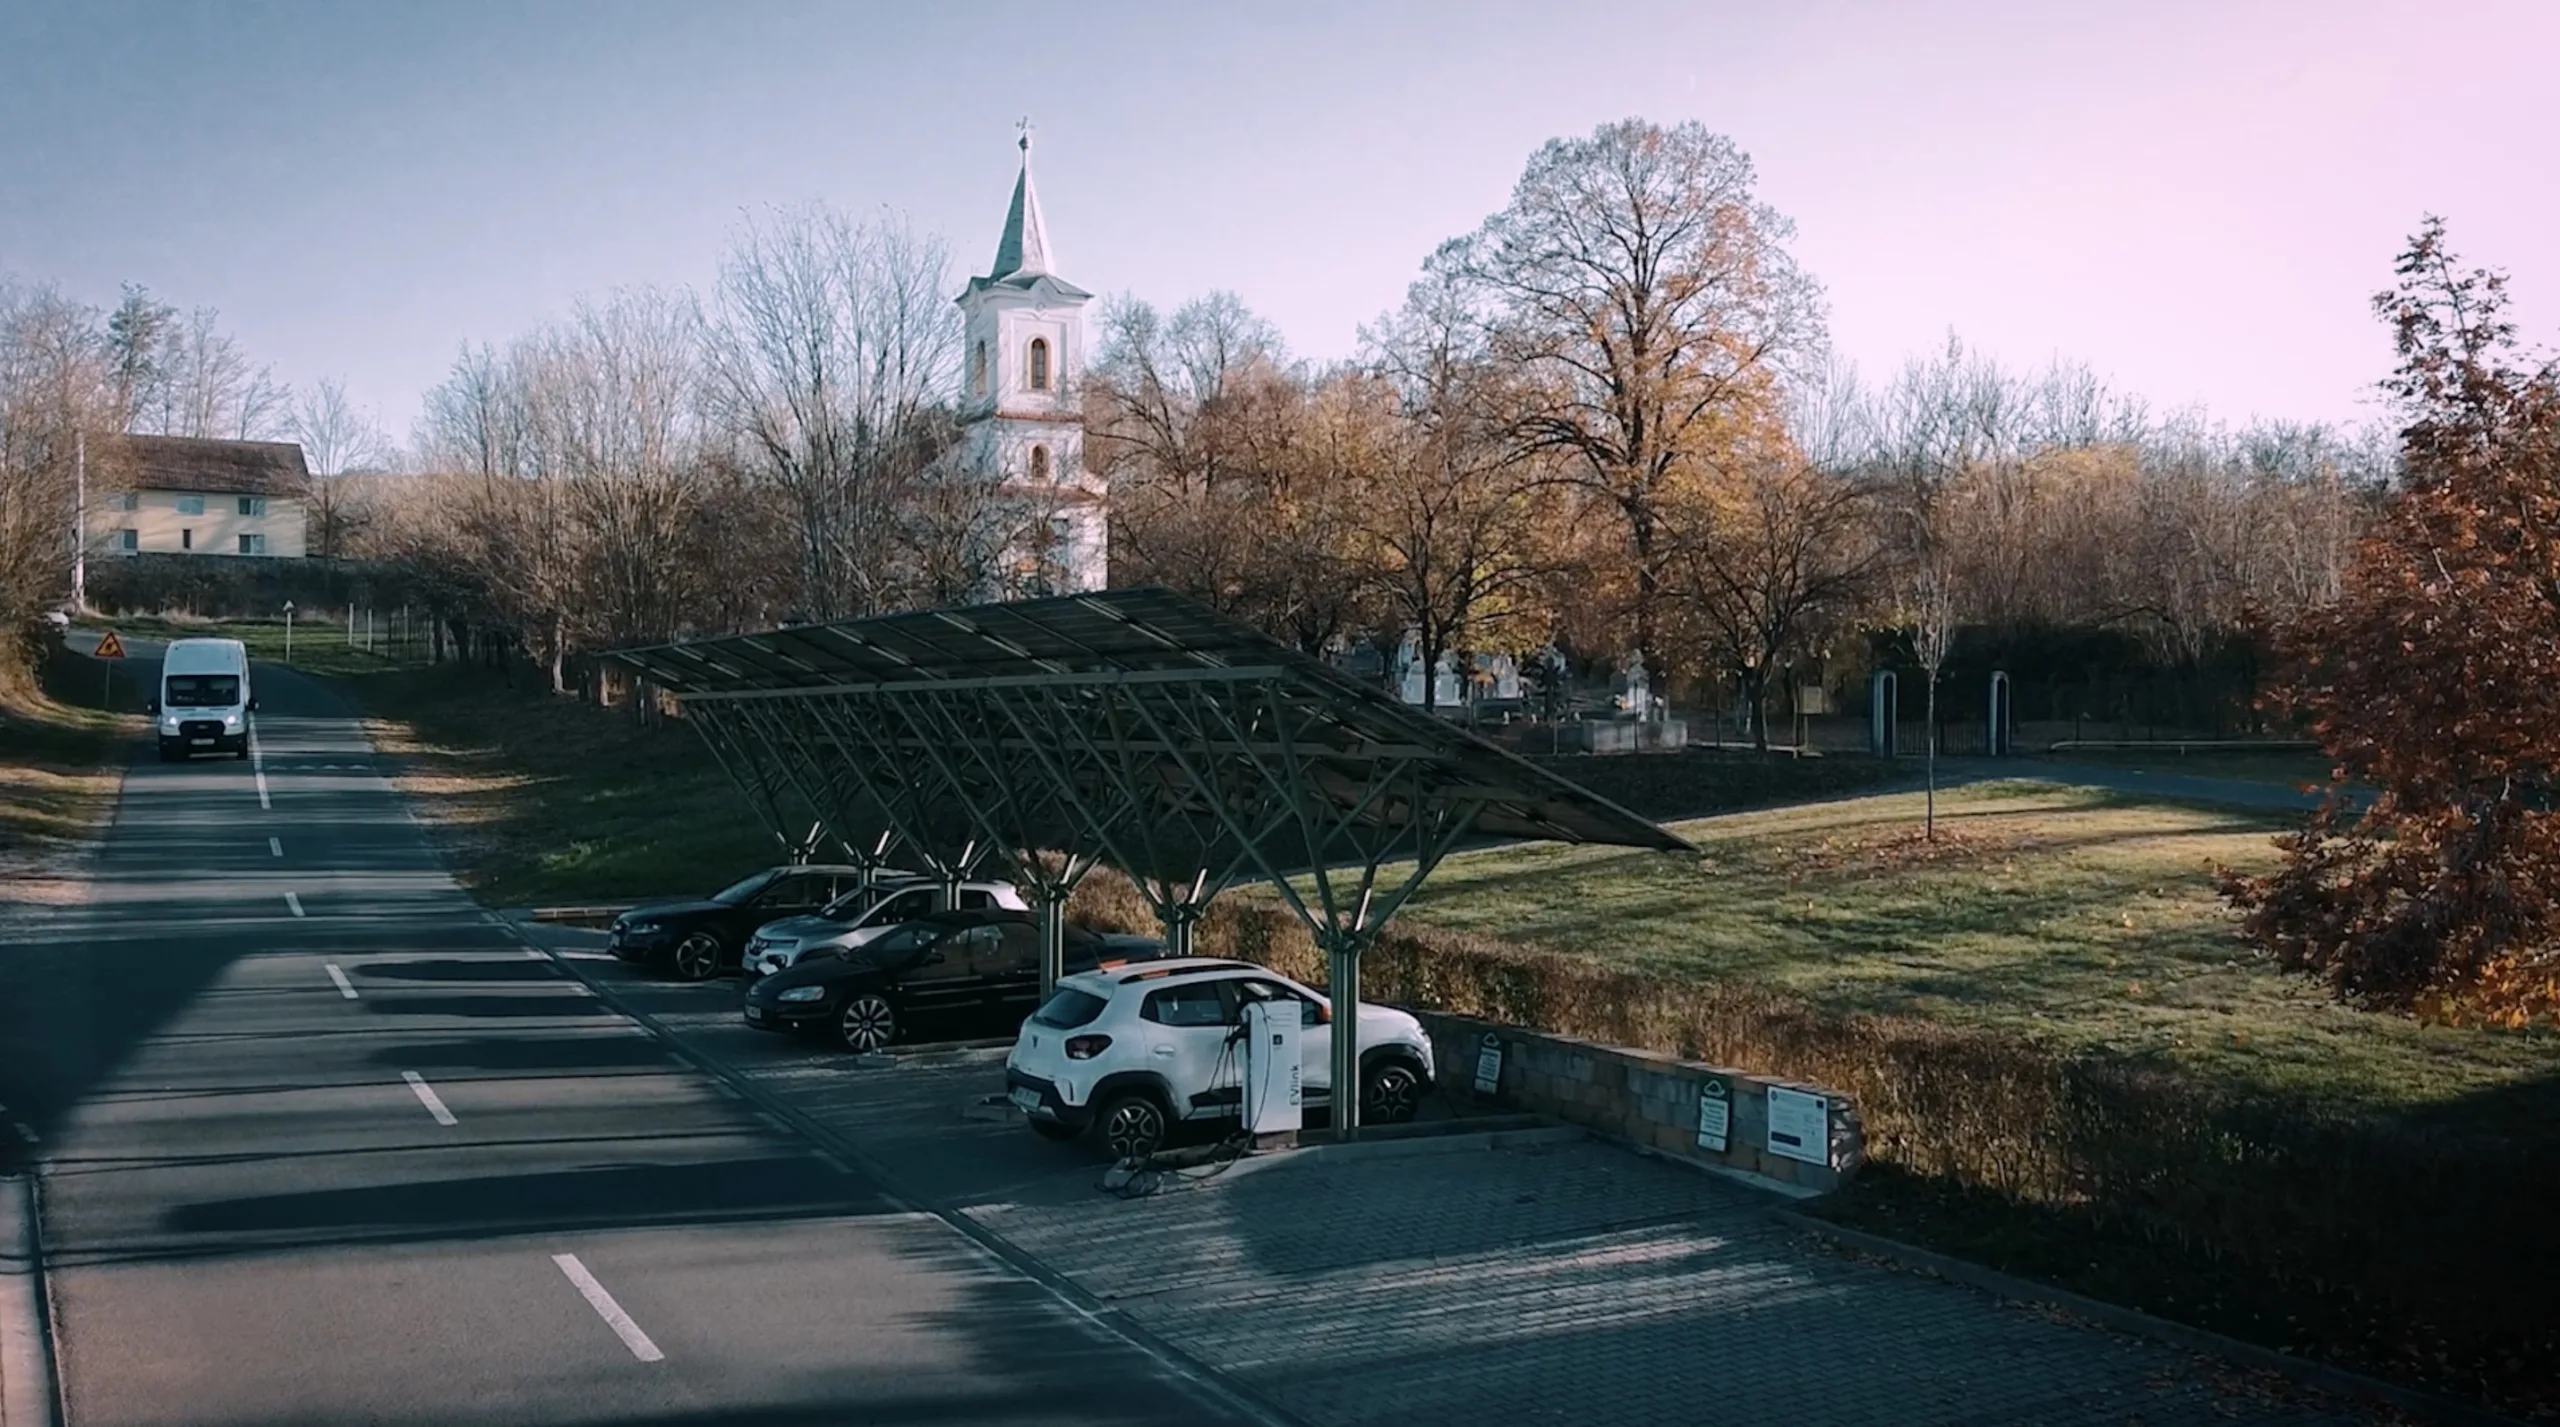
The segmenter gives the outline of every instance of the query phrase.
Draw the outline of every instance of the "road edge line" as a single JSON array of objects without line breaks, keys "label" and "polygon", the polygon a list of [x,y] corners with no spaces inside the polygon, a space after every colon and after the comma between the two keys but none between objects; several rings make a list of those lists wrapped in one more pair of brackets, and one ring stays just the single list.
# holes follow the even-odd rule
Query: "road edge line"
[{"label": "road edge line", "polygon": [[62,1420],[38,1220],[37,1173],[31,1166],[29,1172],[0,1179],[0,1276],[8,1281],[0,1290],[0,1427],[56,1427]]},{"label": "road edge line", "polygon": [[952,1206],[913,1191],[851,1139],[768,1092],[741,1073],[684,1042],[651,1015],[631,1005],[571,961],[535,944],[511,918],[506,929],[526,948],[582,984],[617,1013],[639,1025],[677,1059],[733,1089],[744,1102],[780,1121],[785,1131],[860,1171],[894,1209],[935,1219],[977,1249],[1042,1288],[1074,1314],[1148,1358],[1183,1385],[1238,1416],[1266,1427],[1312,1427],[1309,1423],[1145,1328],[1122,1310],[1090,1293],[1001,1234]]}]

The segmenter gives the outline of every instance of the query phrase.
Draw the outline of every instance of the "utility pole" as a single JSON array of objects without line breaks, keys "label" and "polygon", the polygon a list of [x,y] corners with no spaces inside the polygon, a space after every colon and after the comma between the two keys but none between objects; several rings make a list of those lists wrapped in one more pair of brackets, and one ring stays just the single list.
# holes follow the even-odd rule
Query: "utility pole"
[{"label": "utility pole", "polygon": [[86,542],[85,527],[86,491],[85,430],[75,431],[75,480],[74,555],[71,574],[71,600],[74,611],[85,611],[87,607],[85,595],[85,564]]}]

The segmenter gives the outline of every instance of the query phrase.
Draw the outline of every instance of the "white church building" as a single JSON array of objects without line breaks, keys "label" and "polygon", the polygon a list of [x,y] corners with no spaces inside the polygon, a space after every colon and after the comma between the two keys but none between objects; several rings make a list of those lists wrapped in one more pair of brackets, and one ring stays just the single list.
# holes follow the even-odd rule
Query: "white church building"
[{"label": "white church building", "polygon": [[1004,598],[1104,589],[1107,583],[1107,483],[1084,467],[1081,383],[1085,350],[1082,312],[1093,295],[1058,276],[1030,168],[1030,135],[1020,140],[1023,162],[994,261],[986,276],[974,277],[956,300],[964,316],[963,436],[954,458],[969,475],[997,482],[1018,515],[1020,531],[1000,557],[996,583]]}]

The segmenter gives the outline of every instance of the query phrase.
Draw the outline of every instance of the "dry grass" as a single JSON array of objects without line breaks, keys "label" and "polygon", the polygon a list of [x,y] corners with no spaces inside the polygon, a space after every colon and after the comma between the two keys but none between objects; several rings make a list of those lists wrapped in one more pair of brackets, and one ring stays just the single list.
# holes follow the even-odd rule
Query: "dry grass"
[{"label": "dry grass", "polygon": [[90,839],[111,815],[120,783],[123,756],[145,730],[141,720],[66,701],[80,690],[93,700],[98,696],[94,661],[65,653],[49,664],[41,682],[13,665],[0,667],[0,916],[14,910],[67,905],[78,901],[84,889],[77,864]]}]

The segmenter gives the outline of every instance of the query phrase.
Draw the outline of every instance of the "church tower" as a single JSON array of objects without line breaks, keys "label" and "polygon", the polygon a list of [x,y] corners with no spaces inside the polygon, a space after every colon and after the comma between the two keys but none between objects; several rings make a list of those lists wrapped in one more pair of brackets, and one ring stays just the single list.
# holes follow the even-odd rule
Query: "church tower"
[{"label": "church tower", "polygon": [[1030,166],[1031,139],[1027,124],[1020,142],[1022,165],[993,264],[956,299],[964,318],[962,418],[966,424],[958,456],[976,477],[994,481],[1018,509],[1019,530],[1002,557],[998,583],[1006,597],[1102,589],[1107,583],[1106,485],[1084,468],[1081,395],[1084,355],[1082,311],[1092,295],[1057,276]]}]

